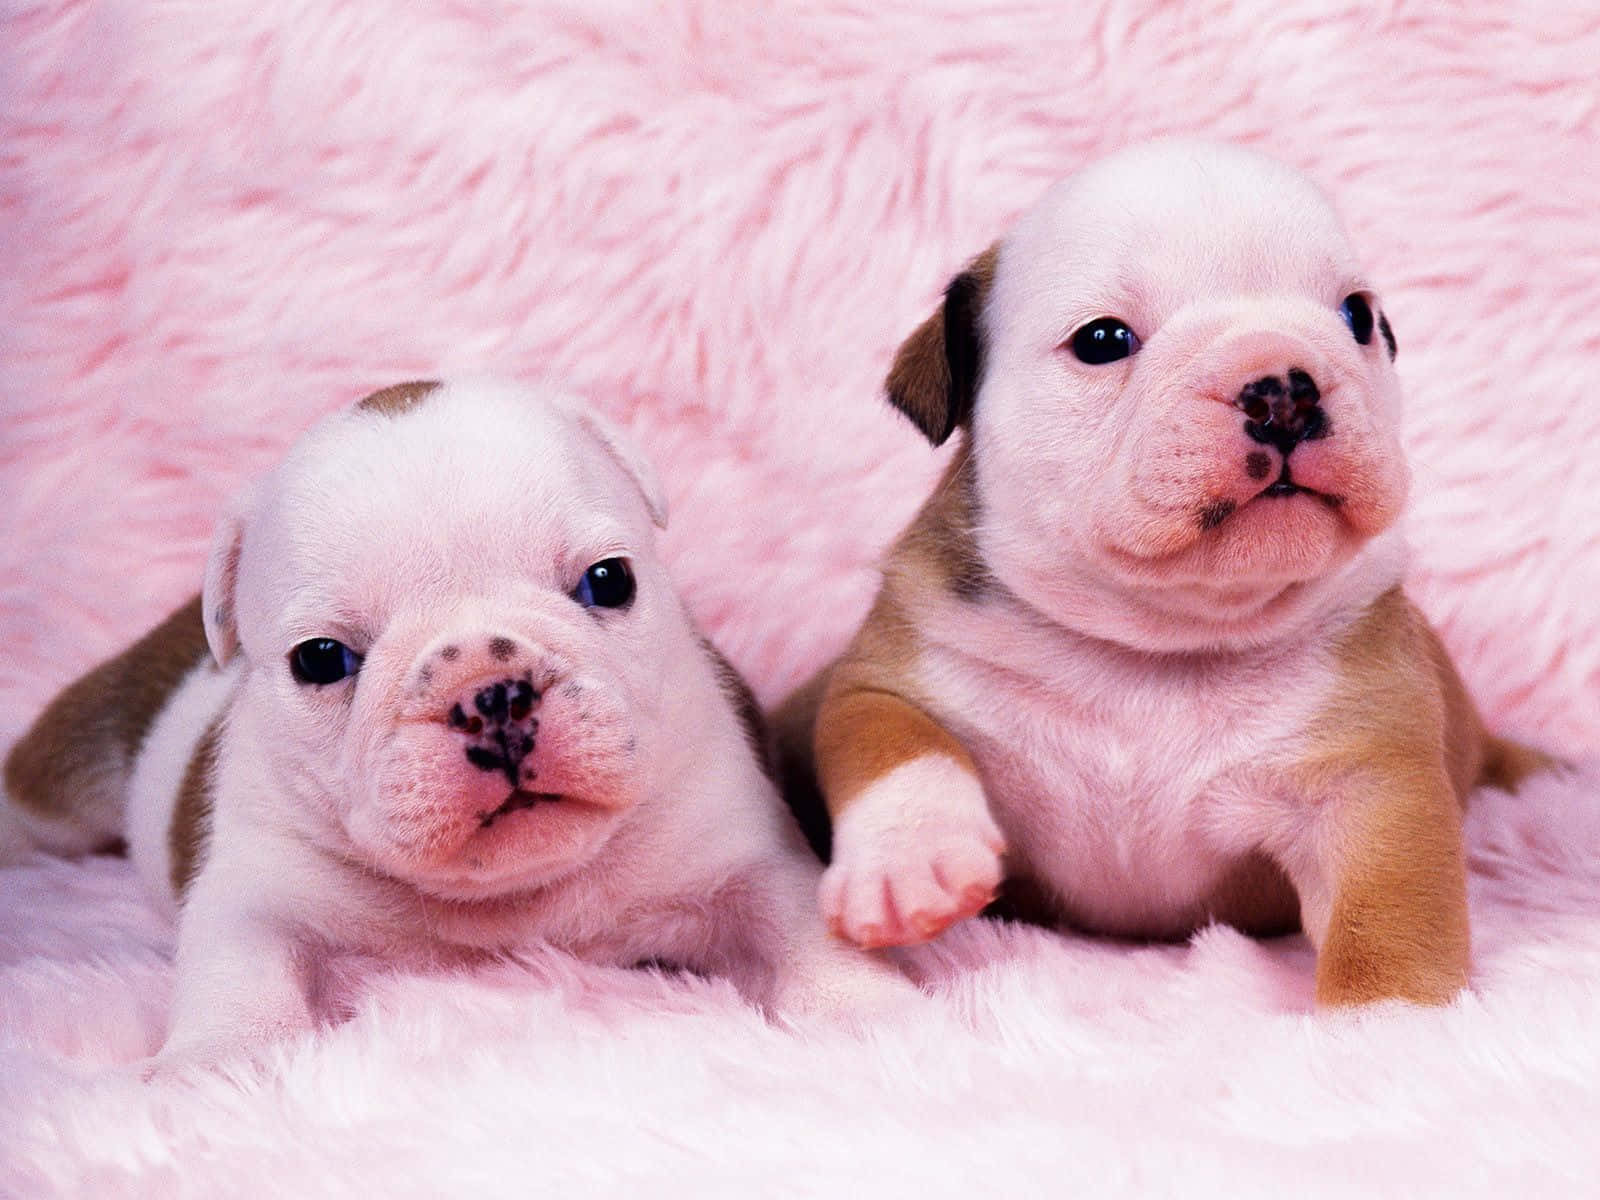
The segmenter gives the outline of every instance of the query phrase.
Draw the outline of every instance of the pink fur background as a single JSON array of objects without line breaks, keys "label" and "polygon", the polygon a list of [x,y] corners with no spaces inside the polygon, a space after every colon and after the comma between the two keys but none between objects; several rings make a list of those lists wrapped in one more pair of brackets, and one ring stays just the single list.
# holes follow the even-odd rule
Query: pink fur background
[{"label": "pink fur background", "polygon": [[[1494,725],[1577,758],[1600,749],[1600,12],[1581,2],[1473,6],[1293,0],[1223,2],[672,4],[443,0],[262,3],[8,2],[0,10],[0,743],[7,746],[57,688],[192,593],[219,504],[316,416],[398,378],[482,369],[568,378],[632,428],[662,469],[674,509],[669,554],[695,614],[770,701],[835,649],[871,598],[876,554],[918,503],[941,462],[879,397],[888,357],[955,270],[1055,179],[1097,152],[1162,132],[1200,133],[1257,145],[1305,168],[1331,191],[1370,264],[1399,338],[1415,471],[1413,594],[1436,621]],[[1260,945],[1218,928],[1181,947],[1136,947],[972,923],[909,959],[931,993],[918,1011],[870,1031],[773,1029],[719,985],[595,970],[540,956],[477,976],[379,981],[347,1025],[284,1049],[276,1073],[146,1089],[116,1068],[154,1049],[164,1020],[171,935],[144,904],[125,863],[46,864],[0,872],[0,1194],[960,1194],[1009,1188],[1102,1195],[1587,1192],[1600,1162],[1600,772],[1484,795],[1471,810],[1478,990],[1448,1011],[1309,1015],[1310,950],[1300,938]]]}]

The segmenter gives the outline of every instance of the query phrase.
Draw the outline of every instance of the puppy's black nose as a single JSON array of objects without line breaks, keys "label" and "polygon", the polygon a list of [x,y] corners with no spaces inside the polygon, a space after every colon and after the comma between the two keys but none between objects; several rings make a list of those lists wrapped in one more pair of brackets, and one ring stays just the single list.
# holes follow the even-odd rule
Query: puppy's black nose
[{"label": "puppy's black nose", "polygon": [[1274,446],[1287,457],[1300,442],[1327,436],[1329,430],[1325,413],[1320,407],[1320,391],[1314,379],[1304,370],[1292,367],[1287,374],[1287,382],[1278,375],[1264,376],[1244,386],[1233,403],[1246,414],[1245,432],[1255,441]]},{"label": "puppy's black nose", "polygon": [[520,764],[534,748],[539,722],[532,712],[539,699],[539,693],[526,678],[507,678],[477,688],[471,695],[455,703],[448,713],[447,724],[463,736],[465,757],[478,769],[503,773],[514,788],[520,783]]}]

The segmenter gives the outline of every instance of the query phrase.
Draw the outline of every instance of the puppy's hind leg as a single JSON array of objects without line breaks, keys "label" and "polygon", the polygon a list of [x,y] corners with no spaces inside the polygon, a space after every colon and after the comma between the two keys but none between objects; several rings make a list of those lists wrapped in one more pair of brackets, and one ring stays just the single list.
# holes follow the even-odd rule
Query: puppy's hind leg
[{"label": "puppy's hind leg", "polygon": [[119,847],[126,834],[126,809],[131,773],[148,731],[185,679],[209,661],[198,596],[194,598],[121,654],[97,666],[58,694],[6,755],[4,766],[5,812],[0,815],[0,861],[17,858],[31,847],[71,857]]}]

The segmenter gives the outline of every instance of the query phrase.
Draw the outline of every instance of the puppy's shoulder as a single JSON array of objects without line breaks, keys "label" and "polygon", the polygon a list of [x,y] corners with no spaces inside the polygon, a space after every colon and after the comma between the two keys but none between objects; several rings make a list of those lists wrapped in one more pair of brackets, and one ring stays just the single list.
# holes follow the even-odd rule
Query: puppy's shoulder
[{"label": "puppy's shoulder", "polygon": [[833,669],[843,683],[895,682],[910,686],[916,660],[936,619],[944,623],[1001,596],[1004,590],[983,557],[977,533],[983,515],[974,462],[968,445],[960,445],[934,490],[885,555],[881,588],[864,622]]},{"label": "puppy's shoulder", "polygon": [[993,596],[1000,587],[982,555],[977,535],[982,509],[975,464],[969,444],[961,444],[933,492],[891,548],[885,566],[886,589],[911,608],[947,597],[974,604]]},{"label": "puppy's shoulder", "polygon": [[1415,769],[1442,761],[1458,795],[1463,798],[1484,772],[1491,739],[1440,637],[1398,584],[1377,598],[1332,639],[1332,686],[1308,733],[1307,764],[1362,763],[1389,774],[1411,774]]}]

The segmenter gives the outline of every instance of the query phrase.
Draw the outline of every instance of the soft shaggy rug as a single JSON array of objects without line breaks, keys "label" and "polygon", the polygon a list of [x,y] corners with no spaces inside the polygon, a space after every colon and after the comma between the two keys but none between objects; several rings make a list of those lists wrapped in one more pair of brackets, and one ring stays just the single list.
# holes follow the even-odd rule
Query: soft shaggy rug
[{"label": "soft shaggy rug", "polygon": [[[220,501],[315,416],[389,381],[465,369],[567,377],[633,429],[662,467],[674,506],[670,555],[697,616],[770,701],[835,650],[871,596],[875,555],[915,507],[941,462],[879,399],[887,358],[954,270],[1056,178],[1099,151],[1162,132],[1199,132],[1261,146],[1306,168],[1336,195],[1399,333],[1416,475],[1414,587],[1496,726],[1580,759],[1600,749],[1600,14],[1587,2],[1461,6],[1319,0],[943,4],[881,0],[779,6],[443,0],[254,3],[6,0],[0,19],[0,747],[10,743],[55,689],[194,590]],[[1180,947],[1139,947],[974,922],[908,959],[928,992],[918,1009],[869,1030],[771,1027],[723,986],[534,957],[473,975],[381,979],[360,991],[353,1021],[286,1047],[268,1070],[147,1088],[122,1069],[160,1041],[172,934],[145,905],[124,862],[47,863],[0,872],[0,1195],[319,1195],[1592,1194],[1600,1184],[1600,769],[1573,778],[1476,798],[1471,815],[1477,989],[1448,1010],[1313,1015],[1305,941],[1259,944],[1217,928]]]}]

